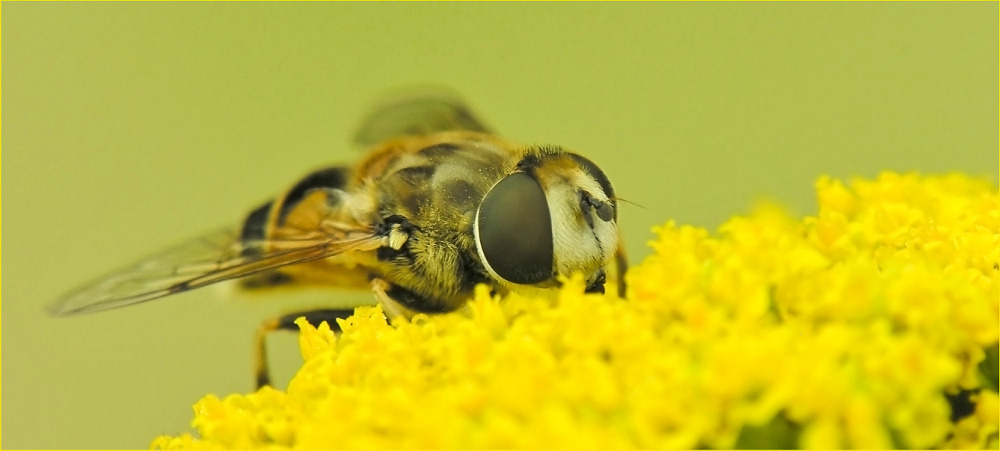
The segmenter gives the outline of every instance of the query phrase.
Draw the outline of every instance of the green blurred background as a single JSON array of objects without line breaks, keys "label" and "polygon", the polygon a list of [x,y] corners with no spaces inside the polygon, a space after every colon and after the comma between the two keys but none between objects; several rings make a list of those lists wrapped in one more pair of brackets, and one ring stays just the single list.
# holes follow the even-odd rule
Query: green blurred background
[{"label": "green blurred background", "polygon": [[[633,263],[646,256],[651,226],[670,220],[712,228],[764,198],[776,199],[801,216],[814,212],[813,181],[821,174],[871,177],[883,170],[936,172],[961,171],[998,180],[998,3],[404,3],[2,3],[3,160],[6,220],[4,281],[2,430],[4,448],[142,448],[157,434],[187,431],[193,403],[208,392],[220,395],[251,390],[251,336],[263,318],[333,298],[367,300],[367,293],[311,292],[247,298],[211,288],[136,307],[70,319],[48,319],[42,308],[68,289],[152,251],[239,219],[248,209],[319,165],[357,159],[346,143],[371,102],[386,90],[418,83],[444,84],[459,90],[486,120],[508,137],[531,143],[556,143],[579,150],[606,169],[621,196],[643,207],[624,205],[621,220]],[[272,340],[278,382],[286,383],[299,360],[292,333]]]}]

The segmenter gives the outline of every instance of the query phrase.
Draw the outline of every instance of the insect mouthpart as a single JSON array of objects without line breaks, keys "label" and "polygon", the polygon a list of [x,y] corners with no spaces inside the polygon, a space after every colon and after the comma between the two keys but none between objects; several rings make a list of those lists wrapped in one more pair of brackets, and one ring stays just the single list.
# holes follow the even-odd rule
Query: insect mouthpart
[{"label": "insect mouthpart", "polygon": [[594,293],[605,294],[605,289],[606,275],[604,270],[600,270],[596,278],[585,289],[585,293]]}]

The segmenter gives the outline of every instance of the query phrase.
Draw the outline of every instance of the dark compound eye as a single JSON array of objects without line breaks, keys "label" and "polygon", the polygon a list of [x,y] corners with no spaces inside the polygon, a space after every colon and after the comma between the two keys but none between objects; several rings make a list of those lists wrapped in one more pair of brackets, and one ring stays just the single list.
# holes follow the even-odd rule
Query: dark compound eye
[{"label": "dark compound eye", "polygon": [[488,192],[479,208],[476,225],[478,245],[487,264],[497,275],[510,282],[520,284],[535,284],[551,278],[553,265],[553,242],[551,218],[543,189],[533,177],[523,172],[515,172],[499,182]]}]

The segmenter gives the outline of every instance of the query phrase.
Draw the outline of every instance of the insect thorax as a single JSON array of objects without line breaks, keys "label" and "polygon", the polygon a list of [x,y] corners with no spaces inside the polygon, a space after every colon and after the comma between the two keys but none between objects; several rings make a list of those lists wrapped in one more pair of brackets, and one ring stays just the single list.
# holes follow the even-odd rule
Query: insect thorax
[{"label": "insect thorax", "polygon": [[476,251],[473,230],[476,209],[487,192],[516,162],[516,157],[510,152],[486,142],[439,143],[415,152],[398,155],[389,164],[385,176],[375,180],[380,221],[405,221],[404,227],[411,236],[400,250],[384,249],[379,252],[379,260],[384,263],[385,279],[415,295],[408,302],[404,293],[402,302],[416,311],[444,311],[456,309],[467,299],[476,284],[490,281]]}]

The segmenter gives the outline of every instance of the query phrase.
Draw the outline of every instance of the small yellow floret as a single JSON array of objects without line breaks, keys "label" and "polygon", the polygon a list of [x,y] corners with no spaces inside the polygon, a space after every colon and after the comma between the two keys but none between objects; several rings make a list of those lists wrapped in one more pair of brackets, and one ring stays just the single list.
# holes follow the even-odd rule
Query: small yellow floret
[{"label": "small yellow floret", "polygon": [[[926,177],[885,173],[875,180],[856,180],[849,186],[824,176],[817,183],[819,213],[797,221],[771,205],[729,220],[715,237],[703,229],[671,223],[655,229],[654,253],[629,273],[627,298],[585,294],[581,277],[570,277],[551,299],[510,296],[495,299],[481,286],[464,311],[387,324],[379,307],[359,307],[335,335],[325,323],[316,328],[300,319],[303,366],[284,392],[268,388],[246,395],[208,396],[196,404],[193,426],[199,434],[156,438],[153,448],[728,448],[751,447],[788,448],[998,448],[997,344],[1000,331],[1000,195],[989,184],[958,175]],[[964,395],[969,406],[963,413],[949,402]]]}]

